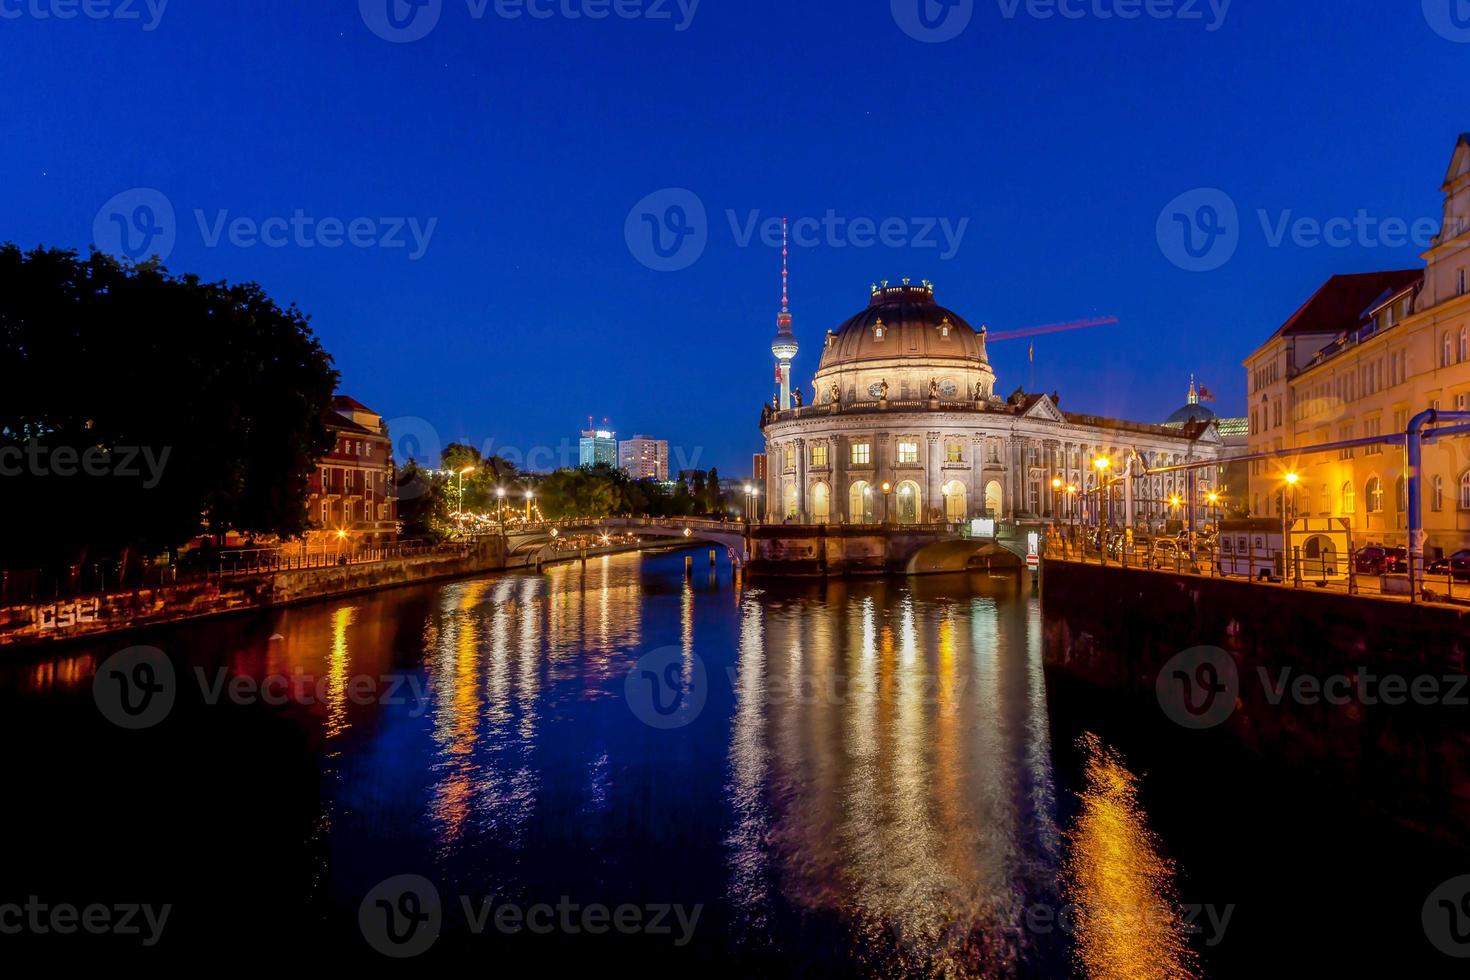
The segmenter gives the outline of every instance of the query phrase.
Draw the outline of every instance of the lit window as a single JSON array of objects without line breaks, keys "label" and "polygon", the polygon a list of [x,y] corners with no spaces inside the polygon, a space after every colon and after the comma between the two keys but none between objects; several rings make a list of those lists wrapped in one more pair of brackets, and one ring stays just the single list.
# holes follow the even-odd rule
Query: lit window
[{"label": "lit window", "polygon": [[1381,513],[1383,509],[1383,493],[1381,481],[1377,476],[1369,478],[1366,488],[1367,509],[1369,513]]},{"label": "lit window", "polygon": [[1442,476],[1436,476],[1433,481],[1432,500],[1432,509],[1437,512],[1443,510],[1444,498],[1444,480]]},{"label": "lit window", "polygon": [[871,445],[868,443],[856,443],[851,446],[851,463],[854,465],[865,466],[871,464]]},{"label": "lit window", "polygon": [[910,442],[902,442],[898,444],[898,463],[902,465],[918,464],[918,444]]},{"label": "lit window", "polygon": [[787,470],[793,470],[795,467],[795,446],[788,444],[784,449],[784,468]]},{"label": "lit window", "polygon": [[828,448],[826,444],[816,444],[811,449],[811,465],[814,467],[826,467],[828,464]]},{"label": "lit window", "polygon": [[1470,510],[1470,471],[1468,471],[1460,477],[1459,502],[1459,506],[1461,510]]},{"label": "lit window", "polygon": [[963,444],[958,442],[951,442],[946,444],[946,462],[952,464],[960,464],[964,462],[963,455]]},{"label": "lit window", "polygon": [[1342,490],[1342,511],[1344,515],[1351,515],[1355,513],[1355,489],[1352,483],[1344,483]]},{"label": "lit window", "polygon": [[881,340],[884,338],[886,330],[884,323],[881,318],[876,321],[874,329],[874,335],[876,340]]}]

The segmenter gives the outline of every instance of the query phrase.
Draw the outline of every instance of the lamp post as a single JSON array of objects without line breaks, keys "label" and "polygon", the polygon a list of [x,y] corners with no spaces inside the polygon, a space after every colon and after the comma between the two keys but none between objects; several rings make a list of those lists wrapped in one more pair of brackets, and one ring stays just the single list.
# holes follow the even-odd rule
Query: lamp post
[{"label": "lamp post", "polygon": [[497,487],[496,492],[498,507],[498,520],[501,526],[503,533],[504,527],[504,506],[506,495],[506,491],[504,487]]},{"label": "lamp post", "polygon": [[477,467],[472,466],[468,466],[458,470],[458,511],[457,520],[462,531],[464,518],[463,501],[463,481],[465,476],[476,471]]},{"label": "lamp post", "polygon": [[1218,534],[1219,517],[1218,519],[1218,509],[1220,502],[1220,495],[1216,491],[1212,491],[1207,494],[1206,501],[1214,515],[1215,528]]},{"label": "lamp post", "polygon": [[531,522],[532,505],[535,497],[534,491],[528,489],[525,494],[526,506],[526,515],[525,519],[528,526]]},{"label": "lamp post", "polygon": [[[1107,473],[1112,464],[1110,459],[1106,457],[1099,457],[1094,460],[1094,467],[1098,470],[1099,492],[1099,522],[1105,533],[1110,529],[1111,519],[1111,490],[1107,483]],[[1102,497],[1106,493],[1106,500]]]},{"label": "lamp post", "polygon": [[886,527],[890,521],[890,508],[889,501],[892,490],[892,486],[890,482],[885,481],[881,486],[884,497],[884,515],[883,522]]},{"label": "lamp post", "polygon": [[1281,508],[1283,533],[1281,574],[1284,582],[1288,574],[1289,546],[1289,530],[1290,526],[1288,513],[1290,505],[1294,504],[1295,489],[1300,480],[1300,475],[1294,471],[1288,471],[1284,477],[1284,485],[1282,491],[1282,503]]},{"label": "lamp post", "polygon": [[1060,523],[1062,516],[1060,512],[1061,508],[1061,493],[1063,486],[1063,480],[1059,477],[1054,477],[1051,482],[1053,493],[1053,519],[1054,523]]}]

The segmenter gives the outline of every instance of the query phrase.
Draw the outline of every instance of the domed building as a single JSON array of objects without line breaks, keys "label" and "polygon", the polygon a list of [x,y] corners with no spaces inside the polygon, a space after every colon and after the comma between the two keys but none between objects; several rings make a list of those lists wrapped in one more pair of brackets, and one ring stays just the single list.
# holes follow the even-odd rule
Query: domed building
[{"label": "domed building", "polygon": [[[1016,391],[1007,398],[998,397],[997,378],[988,358],[985,328],[976,329],[963,316],[938,304],[932,283],[872,286],[867,308],[826,333],[807,403],[797,392],[788,403],[785,388],[761,418],[767,453],[766,520],[805,524],[961,524],[980,517],[1021,520],[1071,520],[1097,499],[1098,457],[1108,458],[1110,474],[1120,474],[1133,459],[1135,513],[1141,526],[1185,517],[1169,501],[1190,491],[1185,472],[1143,476],[1143,468],[1217,460],[1222,444],[1212,419],[1200,418],[1171,427],[1088,416],[1062,411],[1059,396]],[[1202,497],[1218,472],[1208,467],[1193,482]],[[790,314],[783,308],[783,334],[790,336]]]}]

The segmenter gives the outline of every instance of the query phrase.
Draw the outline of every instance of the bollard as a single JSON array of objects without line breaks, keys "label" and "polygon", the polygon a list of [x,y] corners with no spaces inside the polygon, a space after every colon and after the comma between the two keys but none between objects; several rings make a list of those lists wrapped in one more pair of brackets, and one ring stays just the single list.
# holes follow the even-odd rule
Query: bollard
[{"label": "bollard", "polygon": [[1300,546],[1293,546],[1293,552],[1294,574],[1294,587],[1300,589],[1302,584]]}]

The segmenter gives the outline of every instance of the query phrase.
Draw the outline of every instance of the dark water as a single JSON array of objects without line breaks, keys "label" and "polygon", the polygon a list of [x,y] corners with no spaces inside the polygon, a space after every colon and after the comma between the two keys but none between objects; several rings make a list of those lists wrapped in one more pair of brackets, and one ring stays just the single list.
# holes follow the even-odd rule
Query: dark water
[{"label": "dark water", "polygon": [[[1235,755],[1227,742],[1170,728],[1147,706],[1075,686],[1047,670],[1039,600],[1006,581],[974,577],[733,589],[727,568],[710,574],[700,550],[693,582],[684,582],[682,555],[614,557],[548,572],[412,588],[162,632],[0,667],[0,722],[5,758],[3,902],[84,907],[169,906],[161,930],[135,915],[139,933],[0,933],[0,947],[55,958],[182,958],[192,963],[351,964],[422,950],[410,965],[554,970],[569,967],[759,976],[1170,977],[1463,975],[1463,966],[1428,947],[1420,907],[1435,885],[1470,868],[1460,852],[1427,843],[1370,816],[1344,793]],[[109,722],[130,682],[152,679],[160,721],[134,729]],[[137,643],[163,650],[175,676],[138,674],[135,654],[108,659]]]}]

